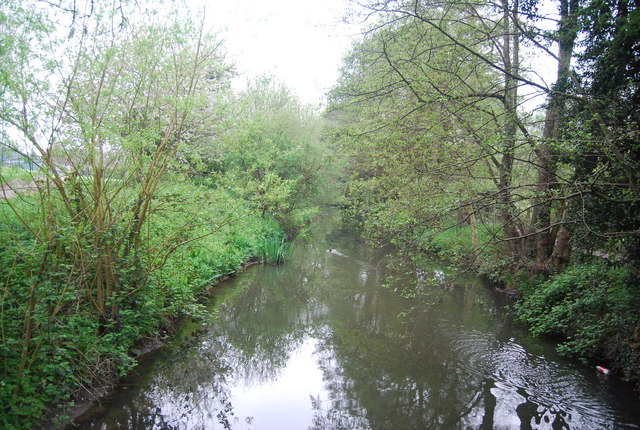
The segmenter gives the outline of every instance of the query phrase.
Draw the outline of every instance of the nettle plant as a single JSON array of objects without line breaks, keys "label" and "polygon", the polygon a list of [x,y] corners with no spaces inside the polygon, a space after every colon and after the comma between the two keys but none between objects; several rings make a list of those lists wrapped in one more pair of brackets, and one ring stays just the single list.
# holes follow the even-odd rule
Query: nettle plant
[{"label": "nettle plant", "polygon": [[[2,297],[1,311],[3,378],[0,401],[19,416],[36,416],[44,410],[45,403],[64,395],[65,387],[109,375],[127,363],[126,350],[141,333],[129,333],[121,327],[146,327],[142,313],[163,307],[167,292],[152,289],[154,275],[168,263],[170,255],[182,246],[218,231],[232,216],[218,218],[215,224],[201,211],[181,210],[191,198],[162,191],[181,178],[180,166],[174,162],[179,151],[189,151],[189,135],[197,126],[213,96],[225,86],[230,74],[218,40],[188,18],[158,14],[124,17],[111,3],[91,2],[92,9],[85,14],[75,11],[67,27],[58,24],[68,18],[62,9],[16,2],[2,10],[2,58],[0,122],[7,135],[3,145],[39,165],[30,188],[0,202],[3,220],[1,257]],[[161,232],[152,227],[154,219],[173,211],[181,213],[172,227]],[[70,382],[55,387],[54,381]],[[44,396],[30,396],[39,391]]]}]

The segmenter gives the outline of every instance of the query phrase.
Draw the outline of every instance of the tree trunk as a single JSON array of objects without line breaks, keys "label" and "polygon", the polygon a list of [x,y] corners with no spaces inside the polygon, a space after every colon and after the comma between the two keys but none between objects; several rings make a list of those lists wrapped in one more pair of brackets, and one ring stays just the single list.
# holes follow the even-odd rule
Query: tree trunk
[{"label": "tree trunk", "polygon": [[571,81],[571,60],[577,32],[578,24],[577,20],[578,0],[560,0],[560,20],[558,32],[558,41],[559,47],[557,77],[553,90],[550,95],[545,117],[542,145],[536,151],[539,161],[537,184],[538,195],[535,201],[532,216],[532,223],[534,230],[539,232],[536,238],[536,266],[543,268],[547,268],[555,247],[557,230],[552,228],[553,223],[554,205],[553,197],[557,190],[557,162],[553,149],[553,144],[561,138],[560,125],[564,117],[566,106],[566,98],[562,95],[569,89]]},{"label": "tree trunk", "polygon": [[500,217],[505,235],[509,240],[512,255],[521,258],[524,251],[523,240],[518,238],[524,234],[518,224],[516,210],[511,192],[514,157],[517,133],[517,91],[518,83],[514,77],[518,75],[519,61],[519,44],[516,25],[512,25],[512,19],[516,19],[518,4],[516,0],[510,9],[509,0],[502,0],[503,16],[503,42],[504,84],[504,96],[503,100],[504,110],[503,141],[502,155],[499,170],[498,190],[500,201]]}]

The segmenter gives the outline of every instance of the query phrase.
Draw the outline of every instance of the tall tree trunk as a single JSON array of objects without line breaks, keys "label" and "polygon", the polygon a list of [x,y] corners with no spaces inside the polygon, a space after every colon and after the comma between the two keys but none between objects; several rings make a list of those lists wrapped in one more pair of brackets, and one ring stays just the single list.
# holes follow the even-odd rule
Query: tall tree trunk
[{"label": "tall tree trunk", "polygon": [[514,77],[518,75],[519,61],[518,57],[519,53],[518,38],[516,31],[517,26],[512,24],[512,19],[517,19],[517,0],[510,7],[509,0],[502,0],[503,16],[503,25],[502,32],[503,41],[502,52],[504,67],[504,96],[503,101],[505,114],[504,115],[502,156],[499,169],[498,191],[501,205],[500,216],[505,234],[509,241],[511,251],[514,256],[520,256],[523,252],[522,229],[518,227],[513,199],[511,192],[514,159],[517,131],[517,82]]},{"label": "tall tree trunk", "polygon": [[559,47],[557,77],[553,90],[549,96],[548,106],[546,111],[542,145],[536,151],[539,161],[537,184],[538,196],[535,202],[532,217],[532,224],[535,231],[539,232],[536,238],[536,262],[539,268],[546,268],[553,253],[558,229],[552,229],[554,208],[553,196],[557,189],[557,161],[552,147],[557,140],[561,138],[560,125],[565,113],[566,105],[566,99],[563,94],[569,89],[571,81],[571,62],[578,26],[577,18],[578,6],[578,0],[560,0],[560,19],[558,33],[558,43]]}]

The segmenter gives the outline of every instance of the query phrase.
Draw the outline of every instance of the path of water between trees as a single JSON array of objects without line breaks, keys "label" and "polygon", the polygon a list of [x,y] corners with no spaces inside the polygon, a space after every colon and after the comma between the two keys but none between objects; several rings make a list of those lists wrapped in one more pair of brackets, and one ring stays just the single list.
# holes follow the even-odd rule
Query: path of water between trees
[{"label": "path of water between trees", "polygon": [[419,268],[393,249],[367,247],[354,232],[343,229],[334,213],[317,220],[306,240],[299,240],[292,260],[280,266],[255,266],[217,288],[206,323],[186,323],[173,343],[146,358],[123,382],[117,393],[107,399],[79,424],[81,429],[354,429],[569,428],[573,429],[640,428],[640,399],[633,387],[614,377],[599,376],[591,366],[564,359],[557,354],[552,343],[534,338],[512,323],[505,300],[477,280],[460,277],[436,263]]}]

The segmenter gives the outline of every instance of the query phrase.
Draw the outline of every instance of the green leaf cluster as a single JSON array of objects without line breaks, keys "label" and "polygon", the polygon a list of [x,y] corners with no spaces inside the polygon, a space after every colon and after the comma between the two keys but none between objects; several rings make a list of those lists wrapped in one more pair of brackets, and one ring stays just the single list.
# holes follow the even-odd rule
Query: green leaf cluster
[{"label": "green leaf cluster", "polygon": [[322,123],[317,113],[311,107],[303,105],[291,91],[270,77],[262,77],[250,83],[248,88],[227,101],[225,110],[227,117],[219,127],[219,134],[214,145],[215,151],[202,152],[198,158],[203,161],[203,174],[215,178],[211,182],[232,190],[247,201],[251,202],[253,207],[264,215],[273,216],[292,235],[302,228],[307,220],[300,216],[306,209],[319,203],[317,197],[329,175],[330,167],[330,155],[325,144],[321,141]]},{"label": "green leaf cluster", "polygon": [[616,368],[624,372],[627,377],[637,379],[640,375],[640,340],[637,328],[640,323],[640,290],[637,275],[627,267],[598,263],[572,266],[564,272],[538,284],[530,283],[520,290],[524,293],[523,300],[516,304],[517,318],[531,327],[531,331],[537,335],[561,336],[564,340],[560,342],[558,349],[562,353],[578,357],[585,360],[596,358],[610,362]]}]

